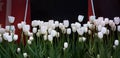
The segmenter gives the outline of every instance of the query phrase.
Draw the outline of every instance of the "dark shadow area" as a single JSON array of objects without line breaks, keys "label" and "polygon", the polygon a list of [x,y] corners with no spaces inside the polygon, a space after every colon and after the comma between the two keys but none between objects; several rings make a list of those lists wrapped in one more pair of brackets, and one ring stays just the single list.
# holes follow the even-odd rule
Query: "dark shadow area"
[{"label": "dark shadow area", "polygon": [[119,16],[120,18],[120,0],[94,0],[95,12],[97,17],[101,16],[111,18],[109,19],[113,19],[115,16]]},{"label": "dark shadow area", "polygon": [[85,22],[87,21],[87,13],[88,5],[87,0],[31,0],[31,14],[32,20],[42,20],[47,21],[51,19],[56,20],[62,21],[66,19],[71,21],[69,22],[73,22],[77,21],[78,15],[81,14],[79,15],[84,15],[85,17],[84,23]]}]

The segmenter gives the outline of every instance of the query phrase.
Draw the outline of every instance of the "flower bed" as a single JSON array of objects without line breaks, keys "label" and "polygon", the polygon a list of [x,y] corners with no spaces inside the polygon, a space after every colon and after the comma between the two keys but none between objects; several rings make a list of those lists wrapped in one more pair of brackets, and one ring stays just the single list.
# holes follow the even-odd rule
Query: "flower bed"
[{"label": "flower bed", "polygon": [[[39,20],[33,20],[31,23],[31,25],[25,24],[27,23],[23,21],[17,25],[20,30],[22,30],[21,33],[21,37],[19,37],[20,39],[21,40],[19,44],[15,44],[17,43],[14,41],[18,40],[18,36],[19,35],[15,34],[15,29],[14,25],[11,24],[14,23],[15,18],[11,16],[9,16],[9,22],[11,23],[10,26],[6,26],[5,28],[0,28],[0,57],[7,58],[7,57],[12,58],[51,58],[116,58],[120,57],[120,51],[119,53],[120,47],[119,43],[120,37],[120,27],[119,22],[120,24],[120,19],[119,17],[115,17],[114,20],[109,20],[109,18],[106,18],[100,17],[96,19],[95,16],[90,16],[88,23],[82,24],[81,23],[84,18],[84,16],[80,15],[78,17],[78,21],[80,22],[71,23],[70,25],[69,20],[65,20],[62,22],[51,20],[50,20],[47,22],[46,22]],[[32,33],[30,30],[32,27]],[[24,42],[25,40],[25,44]]]}]

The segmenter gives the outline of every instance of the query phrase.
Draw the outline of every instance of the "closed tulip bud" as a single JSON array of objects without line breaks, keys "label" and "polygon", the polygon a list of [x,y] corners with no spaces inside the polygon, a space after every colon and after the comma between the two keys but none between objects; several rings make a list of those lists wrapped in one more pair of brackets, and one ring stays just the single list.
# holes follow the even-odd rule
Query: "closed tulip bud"
[{"label": "closed tulip bud", "polygon": [[103,37],[103,33],[102,32],[98,32],[98,36],[101,40]]},{"label": "closed tulip bud", "polygon": [[53,38],[51,35],[48,35],[48,39],[52,44]]},{"label": "closed tulip bud", "polygon": [[69,26],[69,20],[64,20],[63,23],[64,26],[67,27]]},{"label": "closed tulip bud", "polygon": [[23,32],[28,32],[30,29],[30,25],[24,25],[23,28]]},{"label": "closed tulip bud", "polygon": [[24,58],[27,58],[28,54],[27,56],[27,53],[23,53]]},{"label": "closed tulip bud", "polygon": [[83,21],[84,17],[83,15],[79,15],[78,17],[78,21],[81,22]]},{"label": "closed tulip bud", "polygon": [[54,30],[51,30],[50,34],[53,38],[54,37],[57,35],[57,32]]},{"label": "closed tulip bud", "polygon": [[47,40],[47,35],[45,35],[43,36],[45,41]]},{"label": "closed tulip bud", "polygon": [[97,58],[100,58],[100,56],[101,55],[97,54]]},{"label": "closed tulip bud", "polygon": [[41,26],[41,30],[40,28],[41,34],[46,34],[47,32],[47,26]]},{"label": "closed tulip bud", "polygon": [[7,36],[9,36],[9,33],[5,32],[3,35],[3,39],[6,40],[7,40]]},{"label": "closed tulip bud", "polygon": [[89,18],[90,22],[93,22],[96,18],[96,16],[90,16]]},{"label": "closed tulip bud", "polygon": [[77,28],[77,32],[79,35],[83,35],[84,33],[84,32],[83,28],[79,28],[78,30]]},{"label": "closed tulip bud", "polygon": [[115,46],[118,46],[119,44],[119,40],[115,40],[114,43]]},{"label": "closed tulip bud", "polygon": [[81,24],[79,22],[75,22],[75,26],[77,29],[81,27]]},{"label": "closed tulip bud", "polygon": [[101,31],[104,35],[107,31],[107,28],[103,27],[102,26]]},{"label": "closed tulip bud", "polygon": [[119,31],[120,33],[120,25],[118,26],[117,27],[117,31]]},{"label": "closed tulip bud", "polygon": [[29,39],[31,41],[35,40],[34,39],[33,36],[30,36]]},{"label": "closed tulip bud", "polygon": [[84,37],[82,37],[83,42],[87,41],[86,40],[86,38]]},{"label": "closed tulip bud", "polygon": [[69,28],[68,27],[67,32],[68,35],[71,34],[71,29]]},{"label": "closed tulip bud", "polygon": [[8,42],[12,42],[13,40],[11,35],[8,35],[7,38]]},{"label": "closed tulip bud", "polygon": [[59,21],[55,21],[55,27],[58,27],[59,25]]},{"label": "closed tulip bud", "polygon": [[17,48],[17,49],[18,54],[21,50],[20,48]]},{"label": "closed tulip bud", "polygon": [[22,29],[22,24],[20,23],[17,24],[18,29]]},{"label": "closed tulip bud", "polygon": [[100,31],[101,31],[102,27],[101,25],[98,25],[97,30]]},{"label": "closed tulip bud", "polygon": [[114,17],[114,22],[117,26],[120,22],[120,18],[118,17]]},{"label": "closed tulip bud", "polygon": [[14,23],[15,19],[16,18],[12,16],[8,16],[9,23]]},{"label": "closed tulip bud", "polygon": [[14,41],[18,40],[18,35],[15,34],[13,38]]},{"label": "closed tulip bud", "polygon": [[68,48],[68,43],[66,42],[64,42],[64,47],[65,49]]},{"label": "closed tulip bud", "polygon": [[15,26],[13,25],[10,26],[11,29],[10,30],[14,32],[15,32]]},{"label": "closed tulip bud", "polygon": [[31,41],[31,40],[28,40],[27,42],[30,46],[32,42]]},{"label": "closed tulip bud", "polygon": [[33,33],[36,33],[37,32],[37,28],[34,27],[32,30]]},{"label": "closed tulip bud", "polygon": [[0,34],[1,34],[5,33],[5,29],[4,28],[0,28]]},{"label": "closed tulip bud", "polygon": [[105,20],[105,24],[108,24],[109,22],[109,18],[105,18],[104,22]]}]

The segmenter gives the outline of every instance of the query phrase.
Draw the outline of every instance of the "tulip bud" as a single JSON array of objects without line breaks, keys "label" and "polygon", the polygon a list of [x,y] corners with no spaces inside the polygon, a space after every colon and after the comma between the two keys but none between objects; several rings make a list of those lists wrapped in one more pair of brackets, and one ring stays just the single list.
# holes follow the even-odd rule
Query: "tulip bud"
[{"label": "tulip bud", "polygon": [[8,16],[9,23],[14,23],[15,17],[11,16]]},{"label": "tulip bud", "polygon": [[81,22],[83,21],[84,17],[83,15],[79,15],[78,17],[78,21]]}]

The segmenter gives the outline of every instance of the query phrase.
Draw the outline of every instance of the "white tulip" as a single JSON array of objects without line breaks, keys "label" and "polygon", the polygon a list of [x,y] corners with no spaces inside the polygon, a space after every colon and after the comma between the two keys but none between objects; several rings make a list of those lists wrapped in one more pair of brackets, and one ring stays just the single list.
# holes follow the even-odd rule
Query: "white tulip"
[{"label": "white tulip", "polygon": [[37,32],[36,35],[38,37],[40,37],[40,32]]},{"label": "white tulip", "polygon": [[33,36],[33,33],[32,32],[28,32],[28,36]]},{"label": "white tulip", "polygon": [[21,24],[22,29],[25,24],[26,26],[26,22],[22,21]]},{"label": "white tulip", "polygon": [[114,22],[117,26],[120,22],[120,18],[118,17],[114,17]]},{"label": "white tulip", "polygon": [[62,30],[63,35],[64,34],[68,31],[64,28]]},{"label": "white tulip", "polygon": [[78,30],[77,28],[77,32],[79,35],[83,35],[84,33],[84,32],[83,28],[79,28]]},{"label": "white tulip", "polygon": [[97,54],[97,58],[100,58],[100,56],[101,55]]},{"label": "white tulip", "polygon": [[81,22],[83,21],[84,17],[83,15],[79,15],[78,17],[78,21]]},{"label": "white tulip", "polygon": [[103,33],[102,32],[98,32],[98,36],[101,40],[103,37]]},{"label": "white tulip", "polygon": [[86,27],[82,27],[85,29],[83,29],[86,34],[88,32],[88,28]]},{"label": "white tulip", "polygon": [[111,30],[115,31],[116,29],[116,27],[114,23],[111,28]]},{"label": "white tulip", "polygon": [[54,37],[57,35],[57,32],[54,30],[51,30],[50,34],[53,38]]},{"label": "white tulip", "polygon": [[64,42],[64,47],[65,49],[68,48],[68,43],[66,42]]},{"label": "white tulip", "polygon": [[10,34],[8,33],[7,32],[3,34],[3,39],[6,40],[7,40],[7,36]]},{"label": "white tulip", "polygon": [[58,27],[59,25],[59,21],[55,21],[55,27]]},{"label": "white tulip", "polygon": [[9,23],[14,23],[15,19],[16,18],[12,16],[8,16]]},{"label": "white tulip", "polygon": [[32,42],[31,41],[31,40],[28,40],[27,42],[30,46]]},{"label": "white tulip", "polygon": [[77,28],[76,27],[72,27],[72,31],[75,32],[77,31]]},{"label": "white tulip", "polygon": [[35,40],[34,39],[33,36],[30,36],[29,39],[31,41]]},{"label": "white tulip", "polygon": [[23,32],[28,32],[30,29],[30,25],[24,25],[23,28]]},{"label": "white tulip", "polygon": [[86,40],[86,38],[84,37],[82,37],[83,42],[87,41]]},{"label": "white tulip", "polygon": [[117,31],[119,31],[120,33],[120,25],[117,26]]},{"label": "white tulip", "polygon": [[48,20],[49,24],[53,24],[54,22],[54,20],[49,20],[49,22]]},{"label": "white tulip", "polygon": [[59,27],[61,30],[64,26],[63,23],[59,23]]},{"label": "white tulip", "polygon": [[113,20],[109,20],[109,26],[113,27],[111,26],[114,24]]},{"label": "white tulip", "polygon": [[71,29],[69,28],[68,27],[67,32],[68,35],[71,34]]},{"label": "white tulip", "polygon": [[115,46],[118,46],[119,44],[119,40],[115,40],[114,43]]},{"label": "white tulip", "polygon": [[20,48],[17,48],[17,49],[18,54],[21,50]]},{"label": "white tulip", "polygon": [[90,22],[93,22],[96,18],[96,16],[90,16],[89,18]]},{"label": "white tulip", "polygon": [[33,22],[32,20],[31,26],[34,27],[38,26],[39,25],[39,21],[35,20]]},{"label": "white tulip", "polygon": [[52,44],[53,38],[51,35],[48,35],[48,39]]},{"label": "white tulip", "polygon": [[10,26],[11,29],[10,30],[14,32],[15,32],[15,26],[13,25]]},{"label": "white tulip", "polygon": [[67,27],[69,26],[69,20],[64,20],[63,23],[64,26]]},{"label": "white tulip", "polygon": [[27,53],[23,53],[24,58],[27,58],[28,54],[27,56]]},{"label": "white tulip", "polygon": [[103,28],[102,26],[101,31],[104,35],[107,31],[108,30],[104,27]]},{"label": "white tulip", "polygon": [[88,25],[87,24],[83,24],[83,27],[88,27]]},{"label": "white tulip", "polygon": [[0,34],[1,34],[5,33],[5,29],[4,28],[0,28]]},{"label": "white tulip", "polygon": [[46,34],[47,32],[47,26],[41,26],[41,30],[40,28],[41,34]]},{"label": "white tulip", "polygon": [[17,24],[18,29],[22,29],[22,24],[20,23]]},{"label": "white tulip", "polygon": [[36,33],[37,32],[37,28],[34,27],[32,30],[33,33]]},{"label": "white tulip", "polygon": [[109,18],[105,18],[104,20],[106,25],[107,24],[109,23]]},{"label": "white tulip", "polygon": [[101,25],[98,25],[97,30],[100,31],[101,31],[102,27]]},{"label": "white tulip", "polygon": [[12,42],[13,41],[12,36],[13,35],[9,35],[5,38],[7,38],[8,42]]},{"label": "white tulip", "polygon": [[100,25],[104,27],[105,25],[105,21],[101,21]]},{"label": "white tulip", "polygon": [[43,36],[45,41],[47,40],[47,35],[45,35]]},{"label": "white tulip", "polygon": [[15,34],[13,38],[14,41],[18,40],[18,35]]},{"label": "white tulip", "polygon": [[81,24],[79,22],[75,22],[75,26],[77,29],[81,27]]}]

